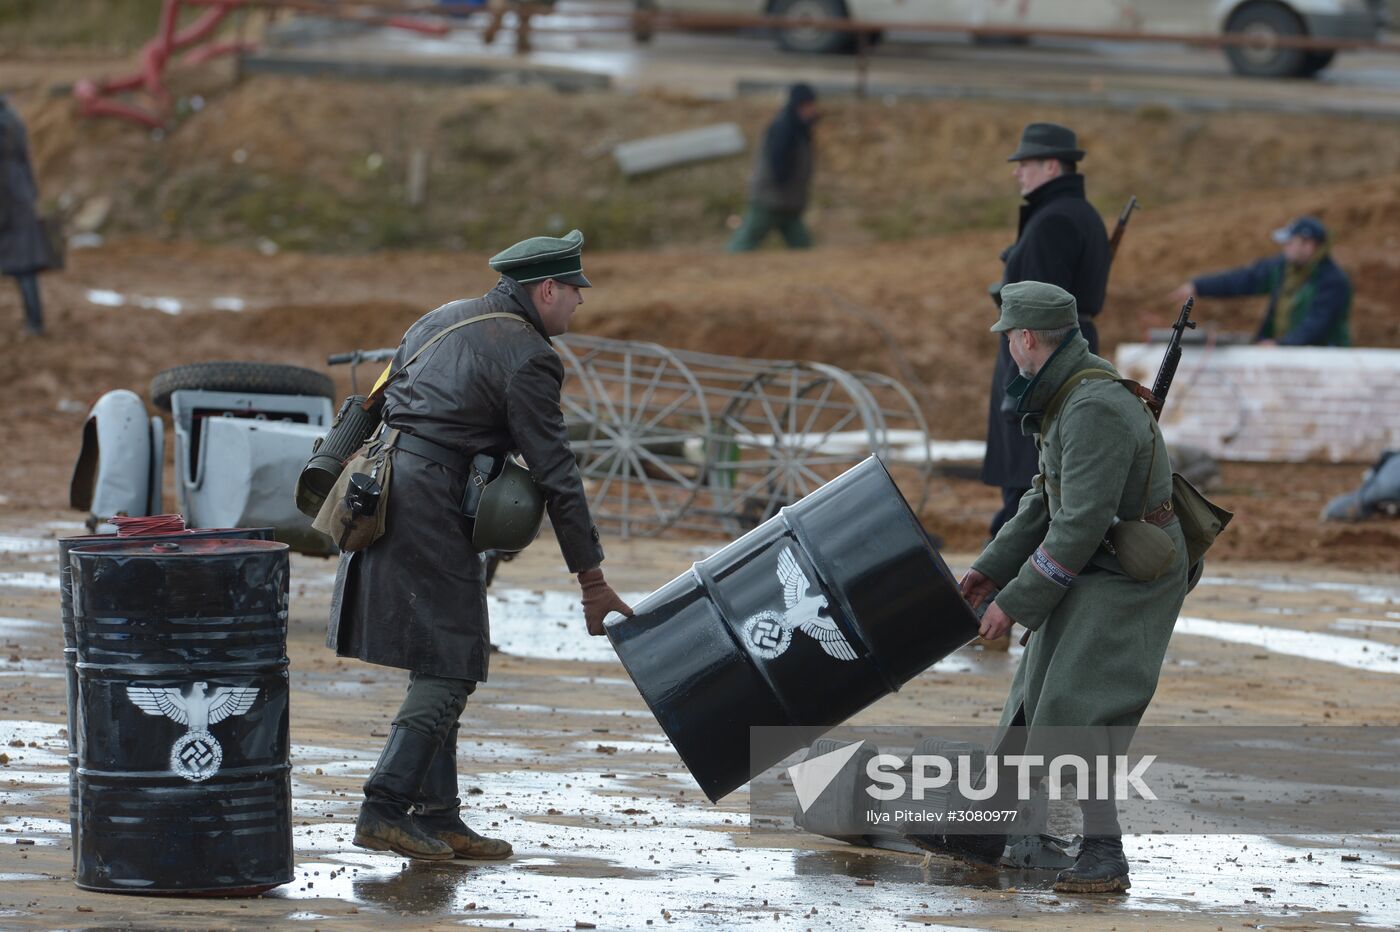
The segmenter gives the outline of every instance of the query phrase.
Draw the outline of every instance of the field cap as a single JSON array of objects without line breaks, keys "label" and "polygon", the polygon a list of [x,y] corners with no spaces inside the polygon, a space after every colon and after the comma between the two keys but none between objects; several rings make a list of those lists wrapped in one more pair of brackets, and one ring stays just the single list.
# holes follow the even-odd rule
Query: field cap
[{"label": "field cap", "polygon": [[1078,323],[1076,300],[1068,292],[1056,285],[1031,281],[1004,284],[1000,289],[1001,305],[1000,317],[990,329],[993,333],[1016,329],[1051,331]]}]

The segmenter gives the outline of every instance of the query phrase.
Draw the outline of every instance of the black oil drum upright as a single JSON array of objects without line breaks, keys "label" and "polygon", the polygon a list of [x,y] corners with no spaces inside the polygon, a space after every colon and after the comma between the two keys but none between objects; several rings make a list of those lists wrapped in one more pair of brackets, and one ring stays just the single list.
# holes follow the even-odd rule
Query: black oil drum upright
[{"label": "black oil drum upright", "polygon": [[[978,619],[960,595],[952,575],[880,460],[870,457],[640,601],[634,618],[609,620],[606,630],[618,655],[666,734],[708,798],[715,802],[789,754],[903,684],[978,635]],[[765,748],[765,755],[751,756],[749,728],[758,725],[794,726],[791,748]]]},{"label": "black oil drum upright", "polygon": [[272,540],[273,528],[248,528],[189,530],[164,534],[125,537],[115,534],[78,536],[58,539],[61,622],[64,641],[68,734],[69,790],[69,811],[71,844],[75,870],[80,845],[78,837],[78,782],[77,778],[78,740],[82,730],[78,715],[78,685],[76,665],[77,647],[73,624],[72,587],[69,554],[73,548],[92,546],[103,543],[128,540],[149,543],[171,540],[175,541],[216,538]]},{"label": "black oil drum upright", "polygon": [[151,542],[136,539],[72,548],[69,554],[79,690],[77,885],[108,892],[240,895],[264,891],[293,879],[286,641],[289,559],[286,544],[255,540],[200,539]]}]

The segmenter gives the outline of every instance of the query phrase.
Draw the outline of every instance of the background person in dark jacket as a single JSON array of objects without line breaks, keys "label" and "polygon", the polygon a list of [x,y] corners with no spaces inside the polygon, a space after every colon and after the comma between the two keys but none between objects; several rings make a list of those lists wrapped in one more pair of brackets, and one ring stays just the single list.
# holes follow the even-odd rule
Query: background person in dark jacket
[{"label": "background person in dark jacket", "polygon": [[26,331],[35,335],[43,333],[42,307],[37,274],[49,268],[52,262],[36,209],[37,193],[29,158],[26,131],[20,118],[8,105],[4,97],[0,95],[0,273],[16,278],[24,308]]},{"label": "background person in dark jacket", "polygon": [[812,244],[811,235],[801,217],[807,206],[814,162],[812,127],[818,117],[815,91],[808,85],[799,82],[790,88],[788,102],[767,128],[751,177],[749,203],[742,223],[727,245],[730,252],[742,252],[756,249],[772,229],[776,228],[789,248],[809,248]]},{"label": "background person in dark jacket", "polygon": [[[993,289],[997,293],[1002,285],[1024,281],[1038,281],[1059,286],[1076,298],[1080,331],[1094,354],[1098,351],[1098,335],[1092,319],[1102,310],[1109,268],[1109,246],[1106,228],[1098,212],[1086,201],[1084,177],[1076,171],[1085,154],[1071,129],[1052,123],[1032,123],[1025,128],[1018,150],[1009,157],[1022,195],[1017,241],[1001,254],[1004,264],[1002,282]],[[1022,433],[1020,419],[1012,405],[1006,405],[1005,386],[1019,375],[1003,334],[992,382],[988,414],[987,449],[982,471],[982,482],[1002,488],[1003,506],[991,522],[990,533],[993,537],[1014,513],[1037,470],[1037,451],[1031,436]]]},{"label": "background person in dark jacket", "polygon": [[[363,550],[342,554],[333,594],[327,642],[339,655],[410,670],[408,693],[395,718],[386,746],[367,782],[354,837],[355,845],[421,859],[500,859],[513,851],[507,842],[480,836],[461,821],[456,764],[458,721],[468,697],[486,677],[490,647],[484,571],[460,508],[467,480],[466,467],[475,454],[520,451],[543,497],[564,559],[581,584],[588,634],[603,635],[603,618],[611,611],[632,612],[603,580],[603,554],[568,440],[560,404],[564,369],[548,338],[563,334],[589,283],[581,267],[582,234],[575,230],[563,238],[535,237],[493,256],[491,266],[503,274],[494,289],[480,298],[451,302],[423,316],[405,335],[391,366],[397,375],[384,393],[384,429],[397,430],[384,536]],[[490,312],[509,316],[475,322],[446,335],[404,369],[404,363],[443,329]]]},{"label": "background person in dark jacket", "polygon": [[1254,340],[1263,345],[1347,346],[1351,344],[1348,321],[1352,297],[1351,283],[1331,257],[1328,231],[1318,218],[1303,216],[1273,233],[1274,240],[1282,245],[1281,253],[1242,267],[1196,278],[1178,288],[1171,297],[1182,303],[1189,297],[1228,297],[1269,295],[1269,304]]}]

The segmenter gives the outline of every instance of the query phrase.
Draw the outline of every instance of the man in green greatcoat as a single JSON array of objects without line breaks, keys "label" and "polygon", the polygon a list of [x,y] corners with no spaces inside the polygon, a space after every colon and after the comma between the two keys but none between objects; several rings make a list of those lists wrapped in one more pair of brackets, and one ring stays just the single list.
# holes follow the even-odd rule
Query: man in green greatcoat
[{"label": "man in green greatcoat", "polygon": [[[1006,333],[1020,375],[1007,390],[1017,399],[1024,432],[1037,436],[1040,471],[1016,512],[977,559],[959,586],[975,609],[988,602],[980,632],[988,640],[1004,635],[1018,622],[1031,633],[1004,707],[1001,729],[1024,726],[1034,742],[1037,727],[1078,726],[1086,730],[1119,727],[1128,732],[1139,723],[1154,693],[1172,630],[1187,592],[1186,546],[1171,506],[1172,478],[1166,445],[1149,410],[1103,358],[1091,354],[1078,328],[1075,298],[1056,285],[1024,281],[1003,286],[1001,316],[991,330]],[[1067,892],[1108,892],[1128,889],[1128,874],[1114,802],[1082,801],[1086,838],[1074,866],[1060,874],[1055,889]],[[1130,553],[1110,551],[1104,541],[1118,522],[1146,522],[1130,540],[1150,551]],[[999,853],[1006,836],[960,836],[959,854]],[[1143,562],[1154,564],[1155,579],[1133,578],[1124,565],[1141,575]],[[1091,369],[1112,377],[1086,375]]]}]

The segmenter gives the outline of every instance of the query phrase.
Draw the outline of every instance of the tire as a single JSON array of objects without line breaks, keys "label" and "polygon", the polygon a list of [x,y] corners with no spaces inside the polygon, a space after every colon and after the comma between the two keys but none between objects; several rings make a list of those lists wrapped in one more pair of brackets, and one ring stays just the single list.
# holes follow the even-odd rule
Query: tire
[{"label": "tire", "polygon": [[1319,54],[1292,48],[1268,48],[1269,41],[1278,38],[1301,38],[1307,35],[1302,21],[1290,10],[1276,2],[1254,2],[1242,7],[1231,16],[1226,26],[1226,34],[1256,36],[1264,47],[1231,46],[1226,49],[1226,56],[1235,74],[1253,77],[1302,77],[1311,75],[1306,66],[1311,55]]},{"label": "tire", "polygon": [[1305,55],[1301,76],[1310,77],[1315,76],[1331,64],[1337,55],[1335,49],[1322,52],[1312,52]]},{"label": "tire", "polygon": [[150,388],[152,402],[161,410],[171,411],[171,395],[176,391],[193,390],[310,396],[334,399],[335,386],[330,377],[317,371],[295,366],[252,362],[219,361],[183,365],[159,372],[152,380]]},{"label": "tire", "polygon": [[[796,28],[777,30],[777,45],[785,51],[807,53],[841,53],[853,51],[857,43],[853,33]],[[846,19],[848,15],[843,0],[775,0],[772,6],[772,14],[777,17],[798,20],[815,18]]]}]

